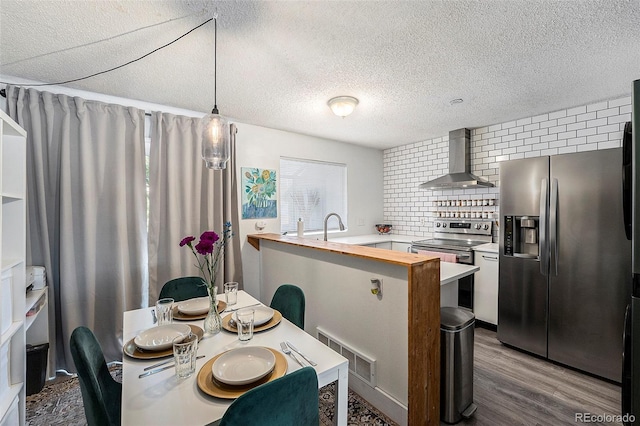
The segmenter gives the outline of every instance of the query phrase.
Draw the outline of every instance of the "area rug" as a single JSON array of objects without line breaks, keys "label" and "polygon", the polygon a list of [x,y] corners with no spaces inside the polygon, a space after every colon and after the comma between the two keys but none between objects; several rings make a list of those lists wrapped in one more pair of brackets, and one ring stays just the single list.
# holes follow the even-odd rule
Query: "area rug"
[{"label": "area rug", "polygon": [[[59,426],[83,426],[87,425],[85,417],[81,392],[77,377],[73,376],[67,378],[59,378],[45,385],[42,391],[26,398],[26,426],[42,426],[46,425]],[[348,397],[348,426],[395,426],[396,424],[382,414],[356,393],[349,390]],[[335,384],[330,384],[320,389],[319,394],[320,425],[325,426],[331,425],[334,417]],[[121,365],[114,364],[110,367],[110,371],[115,380],[121,382]]]}]

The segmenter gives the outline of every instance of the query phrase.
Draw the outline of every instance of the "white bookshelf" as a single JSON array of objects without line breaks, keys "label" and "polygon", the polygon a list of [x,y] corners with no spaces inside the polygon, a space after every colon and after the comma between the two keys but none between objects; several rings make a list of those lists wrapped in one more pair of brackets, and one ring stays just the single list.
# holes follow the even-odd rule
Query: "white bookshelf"
[{"label": "white bookshelf", "polygon": [[[25,262],[26,248],[26,132],[0,109],[0,196],[2,200],[2,207],[0,211],[0,263],[2,280],[0,303],[0,424],[25,424],[26,332]],[[14,408],[16,400],[18,404],[17,414]]]}]

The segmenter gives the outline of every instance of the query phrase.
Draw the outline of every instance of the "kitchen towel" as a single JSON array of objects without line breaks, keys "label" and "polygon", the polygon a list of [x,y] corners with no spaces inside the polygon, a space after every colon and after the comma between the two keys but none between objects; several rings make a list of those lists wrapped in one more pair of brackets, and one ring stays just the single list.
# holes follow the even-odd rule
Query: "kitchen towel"
[{"label": "kitchen towel", "polygon": [[457,263],[457,258],[456,254],[452,253],[447,253],[437,252],[422,250],[418,250],[416,253],[435,257],[439,257],[441,261],[446,262],[453,263]]}]

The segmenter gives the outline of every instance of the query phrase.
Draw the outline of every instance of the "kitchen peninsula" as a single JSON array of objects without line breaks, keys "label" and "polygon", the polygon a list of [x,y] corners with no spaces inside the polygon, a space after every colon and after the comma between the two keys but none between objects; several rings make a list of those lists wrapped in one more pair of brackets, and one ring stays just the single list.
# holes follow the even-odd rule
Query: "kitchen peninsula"
[{"label": "kitchen peninsula", "polygon": [[[440,384],[440,301],[441,267],[439,259],[435,257],[307,238],[289,237],[276,234],[254,234],[248,236],[248,242],[260,252],[260,285],[263,301],[270,300],[278,286],[284,283],[292,283],[302,288],[307,296],[305,330],[312,335],[328,337],[335,347],[342,348],[355,355],[356,369],[350,376],[350,386],[399,423],[415,425],[439,424]],[[452,280],[475,272],[477,267],[451,264],[444,266],[453,273],[444,279]],[[381,294],[373,295],[371,289],[374,278],[382,282]]]}]

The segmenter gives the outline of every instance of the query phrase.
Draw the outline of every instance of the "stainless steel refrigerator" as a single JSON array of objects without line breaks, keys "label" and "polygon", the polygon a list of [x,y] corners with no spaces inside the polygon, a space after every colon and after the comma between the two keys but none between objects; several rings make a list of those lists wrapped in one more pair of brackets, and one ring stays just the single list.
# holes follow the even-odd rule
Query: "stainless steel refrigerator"
[{"label": "stainless steel refrigerator", "polygon": [[622,148],[509,161],[500,164],[500,236],[498,339],[504,343],[561,363],[621,383],[622,369],[623,332],[625,309],[630,300],[631,242],[626,239],[623,219],[621,174],[622,164]]}]

